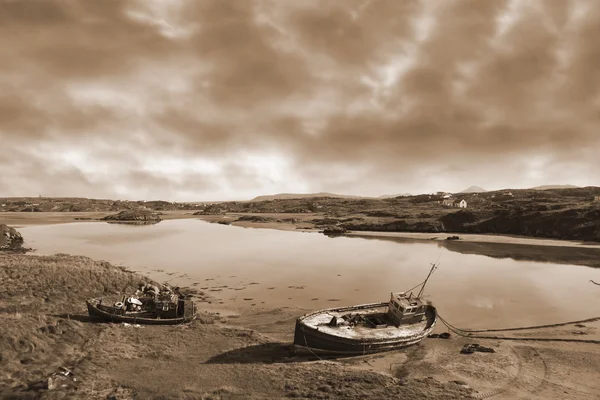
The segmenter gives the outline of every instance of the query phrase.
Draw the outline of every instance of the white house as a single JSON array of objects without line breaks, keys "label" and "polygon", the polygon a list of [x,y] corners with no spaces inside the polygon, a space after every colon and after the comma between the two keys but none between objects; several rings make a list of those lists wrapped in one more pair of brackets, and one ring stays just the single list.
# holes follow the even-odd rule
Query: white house
[{"label": "white house", "polygon": [[462,208],[467,208],[467,204],[466,200],[463,199],[459,202],[455,202],[454,205],[455,207]]}]

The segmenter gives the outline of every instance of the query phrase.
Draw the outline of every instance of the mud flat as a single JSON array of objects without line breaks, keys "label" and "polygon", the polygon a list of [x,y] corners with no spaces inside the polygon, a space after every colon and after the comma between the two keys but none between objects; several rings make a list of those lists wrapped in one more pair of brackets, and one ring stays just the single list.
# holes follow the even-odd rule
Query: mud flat
[{"label": "mud flat", "polygon": [[[378,399],[401,398],[453,399],[474,397],[550,399],[595,399],[600,392],[600,345],[588,343],[552,342],[465,338],[454,335],[449,339],[425,339],[420,345],[387,354],[336,360],[295,358],[290,351],[295,318],[308,310],[284,307],[238,313],[209,313],[202,311],[206,295],[197,294],[200,317],[191,324],[172,327],[132,326],[91,322],[87,317],[84,300],[93,296],[103,296],[130,291],[149,279],[120,267],[83,257],[65,255],[43,256],[0,253],[0,348],[2,371],[0,375],[0,397],[20,399],[41,398],[132,399],[257,399],[300,398],[345,399],[367,398]],[[600,325],[597,321],[547,330],[510,332],[501,335],[527,339],[538,338],[571,339],[576,338],[599,339]],[[496,349],[494,353],[459,354],[461,347],[474,342]],[[445,331],[444,325],[438,323],[438,332]]]}]

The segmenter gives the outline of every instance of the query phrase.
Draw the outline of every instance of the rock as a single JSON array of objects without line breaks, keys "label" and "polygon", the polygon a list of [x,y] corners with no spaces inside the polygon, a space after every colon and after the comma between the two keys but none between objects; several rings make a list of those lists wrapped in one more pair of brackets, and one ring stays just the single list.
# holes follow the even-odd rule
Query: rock
[{"label": "rock", "polygon": [[319,387],[318,386],[318,390],[322,392],[328,393],[333,391],[333,388],[331,386],[327,385],[323,385]]},{"label": "rock", "polygon": [[281,221],[275,218],[263,216],[256,215],[253,215],[249,216],[242,216],[237,219],[236,222],[249,222],[262,223],[277,222],[281,222]]},{"label": "rock", "polygon": [[327,226],[323,231],[324,234],[327,235],[341,235],[347,232],[347,229],[343,227],[339,226]]},{"label": "rock", "polygon": [[110,221],[142,221],[157,222],[161,221],[160,216],[155,212],[148,210],[136,209],[138,210],[128,210],[122,211],[117,214],[110,215],[103,218],[101,220]]},{"label": "rock", "polygon": [[0,224],[0,250],[21,250],[24,241],[20,233],[13,228],[11,228],[4,224]]}]

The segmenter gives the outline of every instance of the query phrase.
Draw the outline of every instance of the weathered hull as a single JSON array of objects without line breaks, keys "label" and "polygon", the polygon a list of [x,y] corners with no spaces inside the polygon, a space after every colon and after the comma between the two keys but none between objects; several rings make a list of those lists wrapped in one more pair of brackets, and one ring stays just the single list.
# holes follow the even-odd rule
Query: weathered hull
[{"label": "weathered hull", "polygon": [[196,316],[191,317],[164,318],[160,319],[156,318],[147,318],[134,315],[122,315],[110,313],[100,309],[89,301],[86,301],[87,306],[90,317],[98,318],[108,322],[123,323],[154,325],[175,325],[192,321]]},{"label": "weathered hull", "polygon": [[[307,317],[329,310],[323,310],[300,317],[296,321],[294,341],[294,351],[298,354],[312,354],[336,356],[349,356],[362,355],[395,350],[413,345],[419,342],[429,335],[434,328],[437,318],[437,312],[434,306],[427,306],[425,314],[427,320],[424,329],[409,335],[390,338],[351,338],[336,336],[307,325],[302,321]],[[378,303],[344,308],[330,309],[330,311],[357,312],[366,311],[375,308],[384,306],[388,303]]]}]

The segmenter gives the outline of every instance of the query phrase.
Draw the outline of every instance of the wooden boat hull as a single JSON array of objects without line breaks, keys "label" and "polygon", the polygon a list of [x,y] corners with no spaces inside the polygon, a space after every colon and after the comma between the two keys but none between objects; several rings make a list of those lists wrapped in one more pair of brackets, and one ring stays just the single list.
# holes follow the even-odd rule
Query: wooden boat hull
[{"label": "wooden boat hull", "polygon": [[190,322],[196,318],[195,312],[193,316],[170,318],[158,318],[146,317],[142,314],[138,315],[121,315],[103,310],[99,308],[95,300],[87,300],[86,303],[90,317],[98,318],[108,322],[153,325],[175,325]]},{"label": "wooden boat hull", "polygon": [[375,303],[351,307],[322,310],[302,316],[296,322],[294,340],[294,350],[296,354],[305,354],[339,356],[355,356],[395,350],[416,344],[428,336],[436,325],[437,313],[435,307],[428,305],[425,311],[426,321],[422,329],[409,335],[384,338],[360,337],[340,337],[307,325],[304,321],[311,316],[329,311],[338,312],[361,313],[376,308],[385,307],[389,303]]}]

